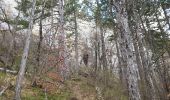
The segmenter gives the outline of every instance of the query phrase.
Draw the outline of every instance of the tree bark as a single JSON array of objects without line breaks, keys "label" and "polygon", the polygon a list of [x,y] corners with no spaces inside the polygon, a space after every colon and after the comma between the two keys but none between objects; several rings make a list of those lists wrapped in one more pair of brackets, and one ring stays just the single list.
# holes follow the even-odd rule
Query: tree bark
[{"label": "tree bark", "polygon": [[[140,22],[138,18],[139,17],[136,11],[134,10],[138,8],[137,7],[135,4],[138,2],[132,1],[128,3],[127,5],[128,19],[129,17],[128,24],[129,24],[133,39],[133,42],[135,51],[136,59],[139,71],[138,71],[140,76],[140,80],[142,88],[141,89],[145,91],[140,92],[144,95],[142,96],[144,100],[148,100],[153,99],[152,96],[150,89],[150,88],[154,88],[152,87],[148,87],[148,84],[146,84],[146,82],[149,78],[147,80],[145,76],[148,75],[147,71],[149,70],[143,70],[145,69],[149,66],[144,63],[148,62],[146,60],[146,58],[142,57],[146,55],[147,54],[143,53],[143,47],[142,38],[140,38],[140,33],[142,32],[140,28]],[[149,80],[147,83],[149,83],[150,84]]]},{"label": "tree bark", "polygon": [[105,71],[109,68],[106,67],[108,67],[107,65],[106,52],[105,45],[104,36],[104,32],[102,27],[100,25],[100,31],[101,39],[101,43],[102,47],[101,45],[102,49],[102,55],[101,59],[102,59],[103,68]]},{"label": "tree bark", "polygon": [[122,47],[122,49],[120,51],[127,64],[127,72],[128,88],[129,96],[129,100],[141,100],[141,97],[139,92],[138,81],[138,77],[137,72],[138,70],[136,62],[136,58],[134,54],[134,50],[133,41],[131,36],[131,32],[129,28],[128,22],[128,18],[125,3],[126,5],[126,1],[124,0],[120,0],[115,3],[117,9],[117,13],[116,17],[119,31],[120,33],[118,34],[119,42],[119,43]]},{"label": "tree bark", "polygon": [[[95,36],[95,40],[94,44],[95,46],[95,63],[94,61],[95,73],[96,73],[98,69],[98,41],[97,32],[96,30]],[[97,27],[97,26],[96,25],[96,27]]]}]

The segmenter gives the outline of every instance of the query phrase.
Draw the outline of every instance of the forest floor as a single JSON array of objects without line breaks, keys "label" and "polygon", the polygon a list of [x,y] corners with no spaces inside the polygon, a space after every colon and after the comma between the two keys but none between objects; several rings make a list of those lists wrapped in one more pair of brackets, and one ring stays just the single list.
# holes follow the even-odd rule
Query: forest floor
[{"label": "forest floor", "polygon": [[68,82],[68,86],[71,91],[72,91],[73,97],[77,98],[77,100],[96,100],[95,97],[96,99],[95,87],[88,85],[87,82],[81,80],[75,81],[76,80]]},{"label": "forest floor", "polygon": [[[75,78],[75,77],[71,79],[67,81],[66,81],[63,83],[57,83],[58,86],[55,86],[55,88],[50,84],[46,84],[53,89],[51,89],[47,90],[47,92],[41,87],[33,87],[29,84],[31,83],[29,79],[30,78],[25,78],[23,85],[22,92],[22,100],[96,100],[95,86],[94,88],[93,86],[88,84],[87,79],[82,77],[79,77]],[[7,88],[4,93],[0,96],[0,100],[13,100],[14,94],[14,89],[15,91],[14,85],[15,87],[16,76],[0,72],[0,91],[2,91],[6,86]],[[8,84],[10,85],[7,85]],[[46,98],[48,99],[45,99]]]},{"label": "forest floor", "polygon": [[[52,81],[47,78],[45,78],[43,77],[45,81],[40,81],[41,86],[32,87],[31,84],[31,82],[32,78],[26,75],[24,80],[23,81],[22,89],[21,93],[22,97],[22,100],[127,100],[127,97],[124,95],[122,87],[117,80],[117,79],[112,76],[110,76],[109,83],[108,85],[102,84],[100,83],[102,82],[96,83],[96,82],[88,72],[83,69],[84,73],[82,72],[81,73],[81,75],[73,75],[67,80],[63,82],[60,82]],[[2,95],[0,95],[0,100],[13,100],[15,93],[15,87],[16,79],[16,75],[13,75],[2,72],[0,72],[0,94],[3,89],[6,89]],[[102,92],[99,94],[103,96],[104,97],[100,97],[98,92]],[[102,90],[98,91],[99,87]],[[82,73],[84,74],[83,76]]]}]

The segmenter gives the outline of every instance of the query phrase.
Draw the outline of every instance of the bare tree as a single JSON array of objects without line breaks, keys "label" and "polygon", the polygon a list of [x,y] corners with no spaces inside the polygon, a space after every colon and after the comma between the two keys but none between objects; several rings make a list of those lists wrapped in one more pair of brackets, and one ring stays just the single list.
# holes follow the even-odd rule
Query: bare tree
[{"label": "bare tree", "polygon": [[36,77],[38,70],[40,66],[41,50],[42,52],[41,47],[42,47],[43,35],[43,20],[44,12],[46,1],[47,0],[43,0],[42,2],[43,6],[42,4],[40,19],[39,24],[39,39],[37,51],[36,60],[36,65],[38,65],[34,67],[33,80],[32,85],[36,85]]},{"label": "bare tree", "polygon": [[32,6],[31,13],[29,21],[29,27],[27,32],[28,34],[25,45],[24,50],[22,57],[21,63],[20,66],[20,70],[19,70],[16,82],[15,95],[15,99],[17,100],[21,100],[21,95],[20,97],[21,91],[21,87],[22,81],[24,77],[25,72],[26,64],[27,59],[30,45],[31,37],[33,26],[33,20],[35,8],[36,0],[32,0]]},{"label": "bare tree", "polygon": [[78,50],[78,32],[77,27],[78,29],[77,20],[77,14],[76,1],[74,0],[74,20],[75,28],[74,26],[75,30],[75,58],[76,60],[75,64],[75,68],[78,72],[79,70],[79,64],[78,59],[79,55]]},{"label": "bare tree", "polygon": [[60,58],[59,62],[60,60],[59,65],[59,69],[61,70],[59,70],[62,77],[65,78],[66,78],[66,69],[67,71],[66,64],[66,58],[65,60],[66,56],[66,53],[65,40],[64,25],[64,0],[59,0],[59,9],[58,7],[59,11],[59,28],[58,32],[59,30],[58,36],[59,48],[58,46],[59,52],[59,60]]}]

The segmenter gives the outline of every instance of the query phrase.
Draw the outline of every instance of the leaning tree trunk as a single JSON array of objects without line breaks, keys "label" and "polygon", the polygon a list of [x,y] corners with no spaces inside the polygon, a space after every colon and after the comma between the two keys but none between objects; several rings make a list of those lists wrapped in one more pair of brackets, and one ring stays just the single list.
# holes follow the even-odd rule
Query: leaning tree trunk
[{"label": "leaning tree trunk", "polygon": [[131,32],[129,28],[128,22],[128,18],[125,4],[126,4],[125,0],[120,0],[115,3],[116,5],[117,10],[117,14],[116,16],[119,32],[118,36],[119,44],[120,44],[122,48],[121,48],[120,52],[124,59],[125,61],[126,59],[127,65],[127,72],[128,88],[129,96],[129,100],[141,100],[140,94],[139,92],[138,81],[138,77],[137,73],[138,69],[136,62],[136,58],[134,52],[134,48],[132,39],[131,34]]},{"label": "leaning tree trunk", "polygon": [[145,53],[141,54],[140,50],[143,48],[143,45],[140,44],[144,44],[140,42],[142,42],[142,39],[139,40],[140,36],[141,31],[142,32],[140,28],[140,24],[137,13],[135,10],[137,7],[135,4],[137,3],[136,1],[132,1],[128,3],[127,6],[128,20],[129,18],[128,22],[130,30],[132,34],[131,34],[133,38],[133,42],[135,51],[136,59],[139,71],[140,78],[141,86],[144,86],[140,89],[144,90],[140,92],[144,95],[142,96],[144,100],[149,100],[147,99],[151,100],[153,96],[151,93],[150,95],[151,91],[150,92],[151,88],[152,87],[148,87],[151,86],[151,85],[148,86],[148,83],[146,85],[146,81],[149,82],[149,85],[150,83],[151,82],[147,81],[149,78],[148,79],[144,76],[147,75],[147,70],[143,70],[147,68],[147,65],[143,63],[145,62],[143,61],[146,61],[143,56],[145,56]]},{"label": "leaning tree trunk", "polygon": [[31,37],[33,26],[33,20],[35,8],[36,0],[32,0],[32,5],[33,3],[29,22],[29,27],[27,32],[28,34],[26,41],[25,48],[24,46],[24,51],[22,57],[21,63],[20,66],[20,70],[19,70],[16,82],[15,95],[15,99],[17,100],[21,100],[20,93],[21,95],[21,86],[23,78],[25,73],[26,63],[28,55],[30,42],[31,41]]},{"label": "leaning tree trunk", "polygon": [[[118,33],[118,29],[116,24],[113,28],[113,32],[116,37],[115,41],[116,47],[117,54],[116,52],[116,54],[118,58],[118,62],[119,76],[122,86],[123,85],[125,89],[124,93],[125,92],[126,95],[127,91],[127,87],[128,83],[127,85],[127,79],[125,75],[126,75],[127,71],[126,63],[122,57],[120,51],[120,50],[122,47],[121,48],[118,42],[118,36],[117,38]],[[110,16],[112,19],[113,26],[115,23],[114,18],[114,14],[111,12],[113,12],[113,8],[112,10],[113,6],[111,0],[109,1],[110,3],[109,7],[110,11]]]}]

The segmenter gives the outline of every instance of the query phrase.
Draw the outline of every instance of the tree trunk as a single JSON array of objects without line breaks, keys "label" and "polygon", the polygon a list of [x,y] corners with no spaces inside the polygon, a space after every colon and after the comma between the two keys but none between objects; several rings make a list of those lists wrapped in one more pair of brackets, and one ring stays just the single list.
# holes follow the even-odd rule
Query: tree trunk
[{"label": "tree trunk", "polygon": [[[140,79],[141,85],[141,89],[145,91],[140,92],[143,94],[143,98],[144,100],[148,100],[152,99],[153,100],[152,94],[150,93],[152,93],[151,88],[153,89],[153,87],[148,87],[148,83],[149,85],[150,83],[151,82],[146,80],[150,79],[149,78],[148,76],[148,79],[145,77],[148,75],[147,71],[149,70],[146,70],[148,66],[146,63],[147,62],[146,57],[143,57],[146,55],[143,50],[143,46],[142,39],[140,36],[140,32],[142,32],[140,28],[140,22],[138,18],[139,17],[137,13],[134,9],[136,9],[135,3],[137,2],[133,1],[132,1],[128,3],[127,6],[128,17],[129,19],[128,21],[130,28],[132,34],[134,47],[135,51],[136,59],[139,71]],[[147,81],[147,83],[146,85],[146,81]]]},{"label": "tree trunk", "polygon": [[59,59],[60,63],[59,61],[59,67],[58,65],[60,73],[61,77],[64,77],[62,78],[66,79],[66,71],[68,70],[66,64],[66,53],[65,40],[64,25],[64,0],[59,0],[59,9],[58,7],[59,11],[59,30],[58,37],[58,41],[59,47],[58,45],[59,53]]},{"label": "tree trunk", "polygon": [[138,81],[138,77],[137,73],[138,69],[136,62],[136,58],[134,54],[134,50],[133,41],[131,36],[131,32],[129,28],[128,22],[128,18],[125,4],[126,4],[125,0],[121,0],[116,2],[117,13],[116,17],[119,31],[120,33],[118,35],[119,40],[120,44],[121,46],[122,44],[122,50],[120,51],[123,57],[126,61],[127,65],[127,72],[128,88],[129,96],[129,100],[141,100],[141,97],[139,92]]},{"label": "tree trunk", "polygon": [[[43,39],[43,29],[42,22],[44,14],[45,3],[47,2],[43,2],[43,6],[42,6],[40,19],[39,26],[39,39],[37,51],[36,60],[36,65],[34,69],[33,78],[33,80],[32,85],[36,85],[36,75],[37,77],[39,66],[40,68],[40,59],[41,51],[41,47]],[[34,82],[35,84],[33,84]]]},{"label": "tree trunk", "polygon": [[123,58],[120,53],[120,50],[119,49],[123,48],[118,45],[118,41],[117,40],[115,41],[116,43],[117,54],[118,60],[119,73],[119,77],[123,86],[125,87],[125,93],[129,93],[127,91],[128,87],[127,76],[126,77],[127,73],[127,64]]},{"label": "tree trunk", "polygon": [[98,41],[99,43],[98,38],[98,30],[97,23],[98,23],[96,19],[95,23],[96,27],[96,32],[94,33],[95,39],[94,46],[95,44],[95,60],[94,65],[95,69],[94,67],[95,71],[96,74],[99,69],[99,65],[98,67],[99,64],[97,63],[100,63],[99,60],[100,55],[99,57],[100,54],[97,54],[100,52],[99,47]]},{"label": "tree trunk", "polygon": [[144,76],[143,82],[144,80],[144,84],[143,84],[145,88],[144,91],[145,89],[144,98],[145,100],[152,99],[150,100],[154,100],[155,97],[156,99],[155,90],[153,84],[153,82],[150,75],[149,66],[149,61],[146,56],[148,54],[144,53],[149,51],[145,50],[147,51],[144,51],[144,47],[142,41],[142,40],[138,34],[138,36],[139,40],[137,41],[139,45],[139,51],[143,67],[143,73],[144,71],[143,75],[144,74],[143,78]]},{"label": "tree trunk", "polygon": [[33,26],[33,20],[35,8],[36,0],[32,0],[32,7],[29,23],[29,28],[27,32],[28,34],[25,45],[24,50],[22,57],[21,64],[20,63],[20,68],[17,78],[16,82],[15,95],[15,99],[17,100],[21,100],[20,93],[21,95],[21,87],[22,81],[24,77],[26,65],[27,57],[28,57],[29,47],[31,39],[31,37]]},{"label": "tree trunk", "polygon": [[[168,71],[167,71],[169,66],[166,64],[164,55],[162,55],[162,65],[163,69],[162,67],[163,72],[162,70],[162,76],[163,86],[165,90],[166,94],[165,92],[166,96],[170,93],[169,84],[170,80],[169,79]],[[166,99],[168,100],[168,96]],[[169,99],[170,99],[170,98],[169,97]]]},{"label": "tree trunk", "polygon": [[98,66],[98,42],[97,31],[95,34],[95,44],[94,42],[95,48],[95,65],[94,63],[95,69],[95,74],[97,72]]},{"label": "tree trunk", "polygon": [[104,32],[102,27],[100,25],[100,30],[101,40],[102,54],[101,60],[102,59],[103,68],[105,71],[109,68],[107,68],[108,66],[107,65],[106,52],[105,45],[104,36]]},{"label": "tree trunk", "polygon": [[76,8],[76,4],[75,0],[74,1],[74,17],[75,31],[75,69],[77,73],[79,70],[79,63],[78,59],[79,55],[78,50],[78,36],[77,23],[77,17],[76,12],[77,12]]},{"label": "tree trunk", "polygon": [[[121,49],[124,47],[120,47],[119,43],[118,43],[120,39],[119,40],[117,34],[118,36],[118,29],[116,24],[115,26],[113,28],[113,32],[116,38],[116,40],[115,41],[117,54],[116,54],[118,58],[118,62],[119,76],[121,83],[124,87],[125,88],[125,92],[124,90],[125,94],[129,93],[127,91],[128,87],[127,89],[128,86],[126,74],[127,72],[127,66],[125,65],[127,65],[125,61],[121,55],[120,50]],[[113,25],[117,23],[115,23],[114,18],[114,14],[112,13],[113,11],[112,1],[111,0],[109,1],[110,3],[109,7],[110,11],[110,15],[112,19],[112,23]]]}]

